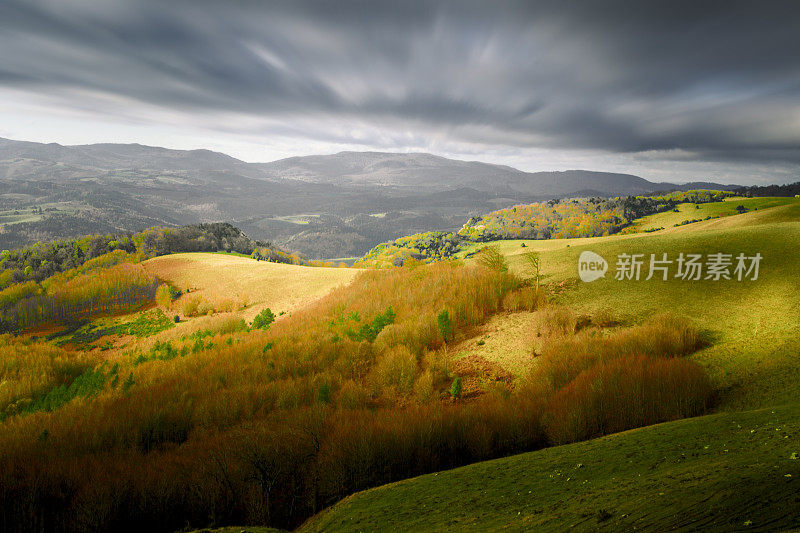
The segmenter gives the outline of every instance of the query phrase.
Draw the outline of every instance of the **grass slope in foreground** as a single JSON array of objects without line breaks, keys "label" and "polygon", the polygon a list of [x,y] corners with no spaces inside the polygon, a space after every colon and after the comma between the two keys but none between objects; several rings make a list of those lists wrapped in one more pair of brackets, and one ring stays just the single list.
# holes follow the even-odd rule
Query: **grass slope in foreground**
[{"label": "grass slope in foreground", "polygon": [[300,531],[434,531],[451,530],[468,531],[511,530],[524,531],[603,530],[616,531],[639,529],[662,531],[674,529],[731,530],[774,530],[800,527],[800,490],[800,444],[800,406],[796,405],[741,413],[724,413],[647,427],[588,441],[490,461],[395,483],[351,496],[308,522]]},{"label": "grass slope in foreground", "polygon": [[[708,369],[722,394],[719,414],[648,427],[586,442],[552,448],[407,480],[354,495],[308,522],[303,531],[404,530],[439,530],[457,527],[464,530],[561,530],[573,526],[580,530],[649,528],[657,531],[675,528],[712,530],[755,529],[768,530],[800,527],[796,511],[800,506],[800,403],[796,402],[800,391],[800,318],[794,310],[800,308],[800,263],[793,252],[800,232],[800,201],[792,200],[785,205],[668,229],[655,233],[554,241],[510,241],[496,243],[515,268],[522,269],[522,253],[540,251],[546,283],[566,287],[556,299],[582,313],[608,307],[625,322],[634,323],[656,312],[669,311],[689,317],[708,332],[715,344],[691,356]],[[613,279],[615,257],[620,253],[668,254],[721,252],[764,255],[758,282],[661,280],[618,282]],[[605,279],[587,284],[576,281],[578,255],[589,249],[608,259],[610,270]]]}]

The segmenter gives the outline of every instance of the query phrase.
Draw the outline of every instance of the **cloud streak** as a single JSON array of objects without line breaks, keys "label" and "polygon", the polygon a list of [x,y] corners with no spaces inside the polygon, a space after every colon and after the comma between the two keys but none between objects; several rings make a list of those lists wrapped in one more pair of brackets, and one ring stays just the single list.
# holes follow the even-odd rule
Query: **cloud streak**
[{"label": "cloud streak", "polygon": [[[61,100],[60,105],[123,117],[152,106],[170,110],[171,124],[196,124],[207,115],[207,126],[249,135],[304,135],[291,125],[297,121],[313,129],[305,136],[323,141],[405,150],[409,137],[425,147],[443,141],[495,150],[561,150],[592,151],[651,160],[654,153],[667,163],[678,153],[695,161],[800,166],[800,40],[798,8],[790,2],[368,2],[312,2],[88,0],[5,0],[0,8],[0,88]],[[222,126],[219,117],[240,117]]]}]

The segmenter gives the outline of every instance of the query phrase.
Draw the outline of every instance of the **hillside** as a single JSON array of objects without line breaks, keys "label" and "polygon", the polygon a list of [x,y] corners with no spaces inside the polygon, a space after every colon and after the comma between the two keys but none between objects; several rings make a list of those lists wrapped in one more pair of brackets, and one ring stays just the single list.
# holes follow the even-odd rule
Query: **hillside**
[{"label": "hillside", "polygon": [[151,259],[143,263],[144,268],[162,280],[182,290],[191,289],[191,294],[207,302],[222,302],[229,300],[246,308],[235,314],[250,322],[264,307],[269,307],[276,314],[283,312],[288,313],[308,305],[328,293],[333,288],[349,283],[358,274],[358,270],[346,268],[312,268],[293,265],[254,261],[250,258],[227,254],[188,253],[167,255]]},{"label": "hillside", "polygon": [[[669,228],[662,231],[606,237],[544,241],[505,241],[495,244],[519,273],[527,271],[523,256],[532,250],[541,253],[543,282],[557,291],[556,301],[588,316],[604,309],[625,325],[665,310],[689,317],[703,329],[711,344],[690,357],[708,370],[719,393],[718,414],[639,429],[577,444],[566,445],[407,480],[352,496],[307,523],[303,531],[350,531],[380,529],[439,530],[448,526],[468,530],[501,529],[558,531],[570,526],[580,530],[646,528],[661,530],[676,528],[713,530],[797,528],[800,524],[794,511],[795,482],[800,472],[796,434],[800,417],[800,368],[795,357],[800,347],[800,318],[784,311],[800,306],[797,288],[800,264],[788,253],[800,229],[800,199],[778,199],[779,206],[768,207],[762,199],[758,211]],[[764,257],[758,280],[754,281],[614,280],[615,257],[621,253],[641,254],[720,253],[760,254]],[[588,284],[575,279],[578,256],[587,249],[599,254],[609,261],[609,273]],[[671,212],[651,216],[672,216]]]},{"label": "hillside", "polygon": [[316,183],[333,183],[339,185],[367,185],[441,191],[465,188],[513,198],[536,197],[557,198],[567,196],[598,196],[643,194],[666,190],[697,188],[696,184],[677,185],[668,183],[654,183],[634,175],[582,170],[570,170],[558,172],[524,172],[508,166],[450,159],[425,153],[343,152],[331,155],[294,157],[255,165],[273,178],[293,179]]},{"label": "hillside", "polygon": [[599,531],[642,530],[764,531],[793,530],[800,526],[797,508],[797,482],[800,472],[796,435],[800,432],[800,406],[796,403],[787,406],[739,413],[724,413],[648,427],[593,440],[481,463],[411,479],[360,493],[347,499],[309,521],[298,531],[376,531],[395,530],[438,531],[455,528],[461,531],[503,530],[508,531]]},{"label": "hillside", "polygon": [[[515,527],[516,521],[557,529],[578,511],[581,528],[592,529],[600,523],[646,525],[659,530],[677,523],[673,513],[655,509],[644,516],[614,491],[693,496],[673,506],[690,525],[727,525],[698,510],[693,494],[716,489],[724,498],[736,476],[760,484],[785,463],[768,463],[772,455],[793,457],[791,432],[779,433],[762,448],[744,440],[793,428],[793,406],[776,420],[750,411],[796,402],[800,372],[796,359],[800,321],[779,310],[797,304],[798,263],[786,253],[800,228],[800,200],[786,199],[779,205],[652,232],[577,239],[502,241],[462,261],[412,262],[402,268],[354,270],[271,264],[229,253],[166,255],[145,261],[118,248],[21,289],[43,290],[59,314],[74,307],[82,311],[57,327],[42,326],[17,337],[2,336],[0,407],[0,520],[21,532],[31,520],[47,519],[61,530],[174,530],[187,526],[254,524],[293,528],[333,504],[306,527],[368,529],[379,527],[441,529],[485,508],[464,527]],[[614,280],[617,254],[762,254],[759,277],[741,280]],[[588,249],[608,259],[607,277],[586,284],[576,280],[577,257]],[[792,523],[784,498],[747,507],[750,522]],[[508,516],[508,481],[531,490],[530,503]],[[562,491],[543,488],[562,481],[574,493],[571,465],[582,474],[580,499],[565,505]],[[159,249],[172,243],[169,231],[131,240]],[[530,251],[540,253],[542,290],[531,285]],[[407,513],[394,500],[425,501],[431,513]],[[138,297],[120,301],[118,287],[146,288]],[[478,484],[485,487],[457,504],[447,499]],[[721,456],[735,469],[735,476],[716,466]],[[439,478],[450,479],[446,495],[437,495]],[[513,474],[489,472],[497,464],[519,471]],[[358,492],[409,478],[402,482],[340,500]],[[749,433],[729,434],[733,420]],[[631,450],[646,448],[642,464]],[[59,496],[64,486],[71,487],[72,499]],[[591,457],[575,457],[570,450],[585,450]],[[632,484],[619,485],[619,472]]]}]

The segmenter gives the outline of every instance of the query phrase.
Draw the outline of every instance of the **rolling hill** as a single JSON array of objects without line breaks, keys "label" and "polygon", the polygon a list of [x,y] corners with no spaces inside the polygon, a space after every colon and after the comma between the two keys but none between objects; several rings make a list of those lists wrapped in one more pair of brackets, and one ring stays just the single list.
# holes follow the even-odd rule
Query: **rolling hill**
[{"label": "rolling hill", "polygon": [[283,312],[289,313],[315,301],[336,287],[350,282],[359,272],[353,269],[341,268],[311,268],[294,265],[265,262],[255,262],[250,258],[227,254],[195,253],[187,253],[162,256],[144,262],[142,266],[160,279],[182,289],[191,288],[193,294],[208,302],[218,302],[229,299],[246,304],[246,308],[237,314],[249,322],[265,307],[269,307],[277,314]]}]

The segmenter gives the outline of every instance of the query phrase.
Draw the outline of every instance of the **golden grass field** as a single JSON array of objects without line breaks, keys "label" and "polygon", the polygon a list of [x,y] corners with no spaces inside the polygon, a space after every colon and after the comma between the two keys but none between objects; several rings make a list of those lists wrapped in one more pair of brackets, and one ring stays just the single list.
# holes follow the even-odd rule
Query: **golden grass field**
[{"label": "golden grass field", "polygon": [[162,280],[181,290],[191,289],[191,295],[201,297],[203,301],[215,305],[228,301],[233,301],[238,309],[243,303],[247,306],[238,314],[249,322],[264,308],[269,307],[276,315],[281,312],[289,313],[318,299],[337,287],[350,283],[360,271],[355,269],[341,268],[316,268],[260,261],[233,255],[206,253],[184,253],[157,257],[143,263],[146,269]]}]

